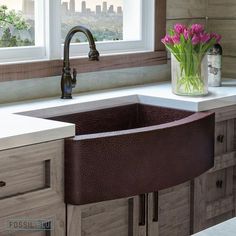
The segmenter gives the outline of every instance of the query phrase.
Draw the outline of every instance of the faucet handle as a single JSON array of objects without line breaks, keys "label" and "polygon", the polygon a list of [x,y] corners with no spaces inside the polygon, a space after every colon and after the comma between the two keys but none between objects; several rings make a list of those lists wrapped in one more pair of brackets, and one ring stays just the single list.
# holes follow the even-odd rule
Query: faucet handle
[{"label": "faucet handle", "polygon": [[99,53],[96,49],[95,47],[93,48],[91,48],[89,54],[88,54],[90,62],[91,61],[99,61]]},{"label": "faucet handle", "polygon": [[73,72],[72,83],[72,87],[75,87],[76,83],[77,74],[77,70],[74,68],[73,67]]}]

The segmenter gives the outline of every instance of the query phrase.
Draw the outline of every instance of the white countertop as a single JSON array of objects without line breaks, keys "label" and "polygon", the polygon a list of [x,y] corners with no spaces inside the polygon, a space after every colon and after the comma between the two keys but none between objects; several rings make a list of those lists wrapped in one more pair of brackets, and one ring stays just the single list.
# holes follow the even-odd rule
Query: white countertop
[{"label": "white countertop", "polygon": [[[66,114],[103,108],[130,104],[135,103],[139,103],[155,105],[192,111],[203,111],[232,105],[236,105],[236,80],[228,79],[223,82],[223,87],[209,88],[209,95],[202,97],[190,97],[174,95],[171,91],[170,82],[166,82],[116,89],[79,94],[74,94],[72,100],[63,100],[59,98],[53,98],[41,99],[16,103],[0,105],[0,150],[47,141],[74,136],[74,125],[53,121],[41,119],[36,119],[31,117],[38,117],[43,118]],[[33,116],[27,117],[21,115]]]},{"label": "white countertop", "polygon": [[66,123],[61,122],[57,122],[44,119],[34,118],[20,115],[10,114],[1,115],[0,132],[0,150],[3,150],[33,144],[54,140],[61,139],[68,137],[74,136],[75,130],[74,125]]}]

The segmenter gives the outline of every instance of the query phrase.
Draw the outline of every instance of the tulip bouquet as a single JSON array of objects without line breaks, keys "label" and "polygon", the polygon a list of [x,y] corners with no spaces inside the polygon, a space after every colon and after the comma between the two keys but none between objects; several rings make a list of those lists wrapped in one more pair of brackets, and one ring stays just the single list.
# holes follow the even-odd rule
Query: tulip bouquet
[{"label": "tulip bouquet", "polygon": [[[203,25],[199,24],[194,24],[188,27],[182,24],[176,24],[173,29],[170,29],[168,34],[162,39],[162,42],[171,53],[174,61],[175,59],[179,65],[179,72],[176,79],[176,86],[174,92],[178,94],[185,95],[200,95],[205,94],[205,84],[202,71],[202,62],[208,50],[213,47],[213,45],[220,42],[221,36],[215,33],[210,33],[206,32]],[[174,72],[172,69],[172,75]],[[172,77],[173,80],[173,74]]]}]

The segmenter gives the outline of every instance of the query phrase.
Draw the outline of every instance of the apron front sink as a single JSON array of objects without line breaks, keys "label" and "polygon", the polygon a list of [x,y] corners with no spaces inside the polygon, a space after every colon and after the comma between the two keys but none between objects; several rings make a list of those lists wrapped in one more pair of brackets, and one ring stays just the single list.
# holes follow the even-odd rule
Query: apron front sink
[{"label": "apron front sink", "polygon": [[136,104],[122,106],[78,113],[51,118],[54,120],[68,122],[76,124],[76,137],[65,140],[65,202],[74,205],[79,205],[121,198],[156,191],[183,183],[196,177],[213,167],[214,161],[214,113],[199,112],[197,113],[148,105]]}]

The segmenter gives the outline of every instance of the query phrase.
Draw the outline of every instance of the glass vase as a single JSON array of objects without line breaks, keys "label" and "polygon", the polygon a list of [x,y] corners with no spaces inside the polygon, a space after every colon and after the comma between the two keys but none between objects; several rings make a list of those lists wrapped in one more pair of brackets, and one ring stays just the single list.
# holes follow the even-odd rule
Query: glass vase
[{"label": "glass vase", "polygon": [[174,94],[186,96],[202,96],[208,94],[208,68],[207,57],[206,55],[202,56],[191,54],[192,55],[182,54],[181,56],[171,54],[171,61],[172,83],[172,90]]}]

